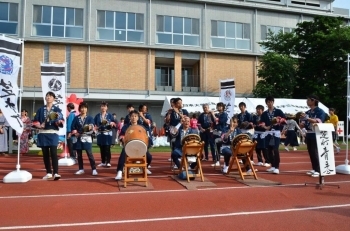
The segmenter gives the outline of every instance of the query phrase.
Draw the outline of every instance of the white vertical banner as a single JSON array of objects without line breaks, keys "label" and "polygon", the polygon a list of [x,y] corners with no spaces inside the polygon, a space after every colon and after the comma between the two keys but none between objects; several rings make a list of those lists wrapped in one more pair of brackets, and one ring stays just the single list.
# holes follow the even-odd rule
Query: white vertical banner
[{"label": "white vertical banner", "polygon": [[317,123],[315,126],[316,140],[319,159],[320,169],[320,176],[335,175],[336,173],[335,164],[334,151],[333,146],[332,131],[334,131],[334,127],[333,124],[329,123]]},{"label": "white vertical banner", "polygon": [[[55,94],[56,98],[53,104],[61,109],[64,119],[66,119],[66,63],[60,64],[53,64],[41,63],[41,78],[43,97],[46,105],[45,97],[47,92],[51,91]],[[66,135],[66,122],[63,127],[59,129],[59,135]]]},{"label": "white vertical banner", "polygon": [[19,89],[17,84],[18,80],[18,76],[21,64],[20,64],[22,41],[18,39],[14,39],[6,37],[4,35],[0,37],[0,98],[1,96],[0,104],[0,108],[4,115],[7,121],[10,125],[18,134],[22,134],[23,130],[23,125],[17,104],[18,99]]},{"label": "white vertical banner", "polygon": [[220,80],[220,101],[224,103],[226,105],[225,110],[229,116],[230,119],[234,114],[235,96],[235,84],[234,79],[228,79],[226,80]]},{"label": "white vertical banner", "polygon": [[342,137],[346,136],[344,134],[344,121],[338,121],[337,127],[337,131],[336,132],[338,135],[338,137]]}]

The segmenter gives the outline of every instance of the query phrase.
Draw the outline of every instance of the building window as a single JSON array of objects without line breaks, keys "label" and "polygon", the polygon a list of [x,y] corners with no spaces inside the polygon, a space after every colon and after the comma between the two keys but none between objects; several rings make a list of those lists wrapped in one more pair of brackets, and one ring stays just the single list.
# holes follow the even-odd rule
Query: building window
[{"label": "building window", "polygon": [[186,45],[189,46],[200,46],[199,37],[199,19],[165,16],[157,15],[157,31],[156,35],[158,44]]},{"label": "building window", "polygon": [[66,80],[67,84],[70,84],[71,70],[71,47],[70,45],[66,45]]},{"label": "building window", "polygon": [[159,90],[172,91],[173,89],[175,77],[174,69],[173,67],[161,66],[156,66],[155,69],[155,73],[156,87],[158,91],[160,87],[164,87]]},{"label": "building window", "polygon": [[319,0],[292,0],[291,2],[292,4],[301,5],[315,7],[320,7],[320,5],[321,5]]},{"label": "building window", "polygon": [[144,15],[137,13],[116,12],[110,11],[102,11],[98,10],[97,13],[97,39],[102,40],[124,41],[131,42],[137,42],[144,43]]},{"label": "building window", "polygon": [[261,40],[265,41],[266,39],[267,41],[267,36],[269,31],[270,31],[275,35],[276,35],[280,32],[285,33],[289,33],[293,31],[293,28],[285,27],[273,26],[261,25]]},{"label": "building window", "polygon": [[250,50],[251,45],[250,32],[250,24],[231,22],[219,21],[211,20],[211,47],[216,48],[236,49],[243,50]]},{"label": "building window", "polygon": [[72,8],[58,7],[44,6],[34,5],[33,14],[33,28],[32,35],[37,36],[57,37],[70,38],[83,38],[83,9]]},{"label": "building window", "polygon": [[0,33],[7,34],[18,34],[18,4],[16,3],[12,3],[0,2]]}]

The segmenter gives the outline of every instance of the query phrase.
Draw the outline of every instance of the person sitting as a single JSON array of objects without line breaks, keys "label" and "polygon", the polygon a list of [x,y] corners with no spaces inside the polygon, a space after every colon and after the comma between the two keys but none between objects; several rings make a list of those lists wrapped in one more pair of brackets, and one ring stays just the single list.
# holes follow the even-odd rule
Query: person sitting
[{"label": "person sitting", "polygon": [[[221,152],[224,157],[224,165],[222,171],[222,172],[226,174],[228,171],[230,159],[232,155],[231,146],[232,141],[234,138],[236,136],[240,134],[241,134],[241,130],[238,127],[238,118],[234,116],[230,120],[230,126],[228,131],[222,135],[222,143]],[[252,172],[251,171],[248,164],[246,167],[247,174],[248,173]],[[245,160],[243,160],[243,164],[245,165]]]},{"label": "person sitting", "polygon": [[[182,152],[182,140],[186,135],[193,134],[198,134],[198,132],[196,129],[192,129],[190,126],[190,118],[186,116],[185,116],[183,120],[183,123],[181,127],[179,128],[177,136],[175,137],[174,148],[174,149],[171,154],[171,157],[177,168],[180,168],[180,163],[179,158],[181,158],[183,153]],[[191,168],[195,167],[191,165]]]},{"label": "person sitting", "polygon": [[[134,110],[130,112],[128,117],[130,120],[131,121],[127,124],[124,124],[124,125],[121,131],[119,138],[123,143],[124,141],[124,137],[127,130],[131,125],[140,125],[138,124],[139,118],[139,112],[135,110]],[[125,162],[126,156],[125,147],[123,144],[123,148],[120,155],[118,162],[117,173],[117,177],[116,175],[115,180],[121,180],[122,178],[122,173]],[[152,160],[152,156],[149,152],[147,149],[146,156],[148,166],[150,165]],[[147,169],[147,174],[149,175],[153,173],[151,171]],[[149,141],[149,145],[150,143],[150,138],[148,135]]]}]

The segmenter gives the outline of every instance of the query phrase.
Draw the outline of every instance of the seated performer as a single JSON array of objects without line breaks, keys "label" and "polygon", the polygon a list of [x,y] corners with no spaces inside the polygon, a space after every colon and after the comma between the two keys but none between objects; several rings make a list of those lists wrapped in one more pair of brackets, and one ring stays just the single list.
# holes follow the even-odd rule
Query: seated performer
[{"label": "seated performer", "polygon": [[[179,158],[181,158],[183,153],[182,152],[182,140],[186,135],[193,134],[198,134],[198,133],[197,129],[194,129],[190,128],[190,118],[186,116],[186,117],[183,118],[183,123],[181,127],[179,128],[177,136],[175,137],[174,148],[174,149],[171,154],[171,157],[173,161],[177,167],[178,168],[180,167],[180,163]],[[196,165],[191,165],[191,169],[192,168]],[[197,163],[192,163],[195,164]]]},{"label": "seated performer", "polygon": [[[222,136],[222,143],[221,152],[224,157],[224,166],[222,170],[223,173],[227,173],[231,156],[232,156],[231,145],[232,141],[234,138],[236,136],[240,134],[242,134],[241,133],[240,129],[237,128],[238,124],[238,118],[236,117],[232,117],[230,120],[230,126],[228,132],[224,133]],[[249,173],[252,171],[249,168],[249,166],[246,166],[246,170],[248,174]],[[243,160],[243,164],[245,164],[245,160]]]},{"label": "seated performer", "polygon": [[[129,114],[130,123],[124,125],[121,131],[120,135],[120,139],[123,143],[124,141],[124,137],[127,130],[131,125],[140,125],[138,124],[139,118],[139,111],[138,113],[135,109],[133,112],[132,110]],[[125,162],[126,156],[125,148],[123,144],[123,148],[120,155],[118,162],[117,171],[117,175],[115,178],[115,180],[121,180],[122,178],[122,173]],[[147,149],[146,156],[147,160],[147,164],[148,166],[150,165],[152,160],[152,156]],[[151,171],[150,172],[147,168],[147,174],[152,174]],[[149,137],[148,137],[149,139],[151,138]]]},{"label": "seated performer", "polygon": [[71,130],[72,135],[73,149],[77,151],[78,159],[79,170],[75,174],[79,175],[84,174],[83,161],[82,153],[84,149],[88,156],[89,161],[92,169],[92,175],[98,175],[96,168],[94,157],[92,153],[92,138],[91,136],[93,132],[94,124],[94,120],[92,116],[87,116],[88,104],[85,102],[80,102],[79,109],[80,115],[75,117],[72,123]]}]

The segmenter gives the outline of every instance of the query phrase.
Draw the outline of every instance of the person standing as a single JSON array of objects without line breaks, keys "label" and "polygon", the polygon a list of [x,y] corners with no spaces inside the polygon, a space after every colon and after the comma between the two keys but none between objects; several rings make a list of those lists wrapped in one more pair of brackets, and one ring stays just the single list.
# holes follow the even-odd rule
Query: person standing
[{"label": "person standing", "polygon": [[5,156],[8,156],[7,151],[8,153],[8,132],[7,132],[9,124],[8,123],[4,115],[0,109],[0,153]]},{"label": "person standing", "polygon": [[246,104],[244,102],[240,102],[239,105],[238,105],[241,112],[242,113],[237,114],[238,122],[238,127],[241,127],[242,123],[245,122],[251,123],[253,118],[252,119],[252,115],[247,111],[246,110]]},{"label": "person standing", "polygon": [[303,134],[303,132],[294,119],[295,119],[295,116],[293,115],[288,115],[287,118],[286,124],[283,129],[283,134],[286,134],[286,138],[284,143],[285,147],[285,150],[289,151],[288,145],[292,146],[294,151],[297,151],[297,146],[299,146],[298,140],[297,139],[297,135],[295,129],[297,128],[300,133]]},{"label": "person standing", "polygon": [[129,115],[131,111],[134,111],[135,110],[133,105],[132,104],[128,104],[126,108],[127,108],[127,115],[126,115],[124,120],[124,124],[129,124],[130,122],[130,115]]},{"label": "person standing", "polygon": [[[225,111],[225,104],[222,102],[218,102],[216,108],[218,112],[219,113],[215,114],[215,119],[214,126],[215,130],[213,132],[214,140],[217,138],[221,138],[222,133],[224,133],[226,132],[228,128],[228,123],[227,125],[228,119],[228,115]],[[220,162],[219,160],[220,156],[219,155],[215,155],[213,159],[214,163],[210,166],[220,166]]]},{"label": "person standing", "polygon": [[[267,146],[265,140],[266,140],[264,134],[266,132],[265,125],[261,120],[261,117],[264,110],[264,106],[262,105],[257,105],[256,108],[256,114],[253,118],[254,135],[254,139],[253,140],[257,142],[256,148],[255,150],[257,155],[258,161],[257,165],[260,166],[270,167],[271,163],[268,156]],[[263,157],[265,161],[264,163],[263,161]]]},{"label": "person standing", "polygon": [[[113,125],[112,130],[112,142],[111,144],[113,148],[114,146],[117,142],[117,130],[118,130],[117,126],[114,127]],[[118,124],[117,116],[116,113],[113,113],[112,115],[115,123]]]},{"label": "person standing", "polygon": [[[46,105],[38,109],[35,116],[33,124],[36,128],[39,128],[39,133],[37,137],[37,146],[42,149],[44,163],[46,171],[46,175],[42,178],[45,180],[50,180],[52,179],[57,180],[62,177],[58,174],[58,167],[57,148],[59,140],[58,131],[59,127],[63,127],[64,119],[60,108],[52,104],[57,96],[52,92],[50,91],[45,94]],[[51,168],[50,157],[51,157],[52,166],[52,170]]]},{"label": "person standing", "polygon": [[112,114],[111,114],[107,112],[108,108],[108,103],[104,101],[102,101],[100,105],[100,108],[101,112],[96,115],[94,119],[95,129],[96,127],[97,133],[97,145],[98,145],[100,149],[101,159],[101,163],[97,166],[102,167],[111,167],[110,160],[111,162],[111,151],[112,137],[112,133],[111,128],[116,125],[113,118]]},{"label": "person standing", "polygon": [[83,165],[83,159],[82,154],[83,150],[85,150],[89,160],[92,171],[92,175],[98,175],[94,158],[92,151],[92,140],[91,136],[93,131],[94,125],[94,120],[92,116],[87,115],[88,108],[88,104],[82,101],[79,106],[79,110],[80,114],[74,118],[71,128],[72,138],[74,149],[77,151],[79,170],[74,174],[80,175],[85,173]]},{"label": "person standing", "polygon": [[68,117],[67,118],[66,135],[67,145],[70,157],[71,158],[76,161],[77,161],[76,151],[73,149],[73,145],[71,135],[71,131],[72,123],[75,117],[76,112],[75,109],[74,111],[75,107],[73,103],[68,103],[67,105],[67,109],[69,113]]},{"label": "person standing", "polygon": [[312,166],[312,170],[306,173],[309,175],[311,175],[311,177],[319,177],[320,168],[319,161],[317,145],[316,139],[316,135],[314,130],[313,127],[315,123],[324,123],[325,121],[326,114],[325,113],[322,109],[318,107],[319,100],[318,96],[314,95],[311,95],[307,97],[307,106],[311,109],[306,112],[301,114],[300,118],[301,122],[307,131],[305,140],[306,142],[307,148]]},{"label": "person standing", "polygon": [[265,129],[270,133],[265,137],[268,148],[268,157],[271,162],[271,168],[266,170],[275,174],[279,174],[280,155],[279,150],[280,141],[281,133],[283,127],[282,123],[280,123],[279,119],[285,118],[283,111],[274,107],[274,97],[269,96],[264,100],[267,105],[267,109],[261,116],[261,120],[265,125],[261,126]]},{"label": "person standing", "polygon": [[23,156],[23,154],[27,154],[29,150],[29,136],[31,133],[31,119],[26,115],[28,114],[27,110],[23,109],[21,111],[21,119],[23,123],[23,131],[20,137],[20,152]]},{"label": "person standing", "polygon": [[204,142],[204,157],[201,161],[208,161],[209,159],[209,154],[208,145],[210,146],[211,154],[212,154],[213,162],[215,162],[215,141],[213,135],[213,129],[215,118],[214,112],[210,111],[209,108],[209,104],[203,104],[202,109],[203,107],[203,113],[200,114],[198,118],[198,127],[201,140]]},{"label": "person standing", "polygon": [[338,153],[340,152],[340,148],[338,143],[337,142],[337,132],[338,124],[339,120],[337,115],[335,113],[335,109],[333,108],[329,108],[329,116],[330,114],[329,122],[333,124],[334,128],[334,131],[332,133],[333,141],[333,145],[336,150],[336,153]]}]

